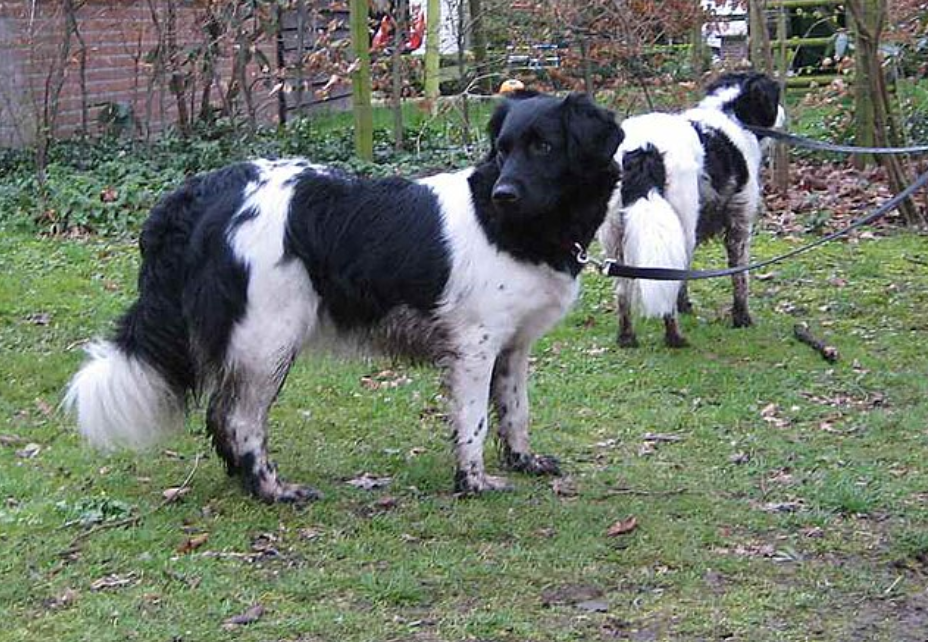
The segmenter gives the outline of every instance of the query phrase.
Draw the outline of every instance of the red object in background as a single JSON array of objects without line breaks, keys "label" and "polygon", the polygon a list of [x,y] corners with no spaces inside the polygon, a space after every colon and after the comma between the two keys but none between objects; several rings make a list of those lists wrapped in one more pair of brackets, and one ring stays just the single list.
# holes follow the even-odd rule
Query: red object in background
[{"label": "red object in background", "polygon": [[[424,39],[426,22],[424,13],[419,5],[412,8],[408,38],[403,47],[403,52],[415,51],[421,47]],[[394,26],[393,18],[386,14],[382,19],[371,41],[371,51],[377,51],[386,48],[392,44],[392,37]]]},{"label": "red object in background", "polygon": [[406,44],[406,51],[415,51],[422,45],[425,32],[425,16],[420,5],[413,8],[409,33],[409,38]]},{"label": "red object in background", "polygon": [[393,23],[392,19],[389,15],[385,15],[382,19],[378,28],[372,39],[371,46],[371,50],[379,50],[384,48],[390,43],[390,36],[393,30]]}]

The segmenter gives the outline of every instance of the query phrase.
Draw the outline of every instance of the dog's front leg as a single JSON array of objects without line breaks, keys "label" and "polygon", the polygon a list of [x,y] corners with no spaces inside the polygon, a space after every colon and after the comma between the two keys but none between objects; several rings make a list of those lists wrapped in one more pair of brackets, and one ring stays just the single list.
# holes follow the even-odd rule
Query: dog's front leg
[{"label": "dog's front leg", "polygon": [[486,349],[469,346],[461,350],[461,355],[451,364],[448,375],[451,397],[451,418],[457,468],[455,476],[455,493],[472,494],[496,490],[508,490],[510,486],[505,478],[486,475],[484,460],[484,445],[488,430],[488,408],[489,390],[493,367],[493,353]]},{"label": "dog's front leg", "polygon": [[498,427],[501,444],[501,457],[503,466],[511,470],[540,475],[560,475],[559,462],[555,457],[535,454],[531,452],[528,433],[529,421],[528,378],[530,346],[525,345],[505,350],[498,355],[495,363],[491,387],[493,400],[498,419]]}]

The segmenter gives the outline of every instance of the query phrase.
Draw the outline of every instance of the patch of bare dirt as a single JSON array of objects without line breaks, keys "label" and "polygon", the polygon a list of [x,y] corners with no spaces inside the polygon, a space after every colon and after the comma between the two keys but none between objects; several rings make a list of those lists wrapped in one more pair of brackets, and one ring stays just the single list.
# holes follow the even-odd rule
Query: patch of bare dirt
[{"label": "patch of bare dirt", "polygon": [[921,592],[892,599],[871,599],[855,606],[855,614],[849,623],[844,639],[848,642],[868,642],[878,639],[890,639],[896,642],[924,642],[928,637],[928,592],[924,588]]}]

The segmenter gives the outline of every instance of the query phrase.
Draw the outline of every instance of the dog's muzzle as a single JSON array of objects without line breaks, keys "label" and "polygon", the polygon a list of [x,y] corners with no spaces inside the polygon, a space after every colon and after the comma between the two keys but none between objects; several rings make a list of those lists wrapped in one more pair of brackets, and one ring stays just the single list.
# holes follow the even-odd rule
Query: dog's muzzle
[{"label": "dog's muzzle", "polygon": [[512,183],[506,182],[497,182],[492,191],[491,197],[495,205],[503,207],[510,207],[518,204],[521,199],[521,193],[517,186]]}]

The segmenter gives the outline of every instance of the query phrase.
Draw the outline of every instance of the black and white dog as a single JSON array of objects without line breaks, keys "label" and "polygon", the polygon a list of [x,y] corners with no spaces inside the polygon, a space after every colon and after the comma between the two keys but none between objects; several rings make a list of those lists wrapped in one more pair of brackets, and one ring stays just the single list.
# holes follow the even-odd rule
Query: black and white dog
[{"label": "black and white dog", "polygon": [[391,352],[434,361],[446,369],[456,461],[455,490],[470,493],[506,488],[506,479],[487,475],[483,459],[490,401],[496,411],[504,467],[534,474],[557,474],[557,459],[533,454],[529,447],[528,364],[532,343],[564,316],[579,292],[574,244],[588,245],[601,224],[619,173],[613,157],[622,137],[613,115],[579,94],[562,99],[526,93],[501,103],[490,121],[491,153],[478,167],[414,181],[397,178],[374,180],[351,177],[300,159],[246,162],[194,178],[159,202],[142,230],[138,299],[119,321],[114,337],[89,345],[89,359],[69,384],[64,403],[76,412],[80,430],[90,441],[105,447],[143,446],[168,429],[181,427],[189,399],[208,394],[207,427],[219,455],[250,492],[266,502],[304,501],[318,496],[312,488],[281,481],[267,451],[267,415],[295,358],[304,350],[342,341],[363,342]]},{"label": "black and white dog", "polygon": [[[622,167],[622,182],[610,205],[610,213],[598,236],[608,255],[622,263],[635,266],[689,269],[696,245],[713,236],[723,235],[730,266],[748,265],[752,227],[761,205],[760,174],[764,142],[743,125],[771,127],[781,124],[784,114],[779,104],[779,84],[761,73],[744,72],[724,75],[707,87],[707,95],[697,106],[682,113],[649,113],[622,121],[624,139],[615,157]],[[684,282],[618,279],[616,287],[620,346],[638,345],[630,317],[633,308],[645,316],[664,318],[666,344],[675,348],[687,345],[678,325],[676,312],[690,309]],[[734,294],[732,317],[734,327],[746,327],[752,323],[748,308],[748,281],[746,272],[732,277]]]}]

